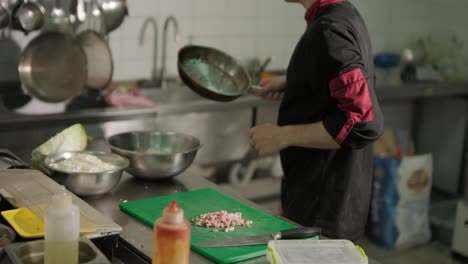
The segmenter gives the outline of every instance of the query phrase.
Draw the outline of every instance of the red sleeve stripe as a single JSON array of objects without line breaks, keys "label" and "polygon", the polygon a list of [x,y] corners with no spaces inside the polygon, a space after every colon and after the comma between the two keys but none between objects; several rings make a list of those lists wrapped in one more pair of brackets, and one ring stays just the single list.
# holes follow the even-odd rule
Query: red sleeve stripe
[{"label": "red sleeve stripe", "polygon": [[355,69],[340,75],[329,81],[330,95],[338,101],[338,108],[345,113],[347,117],[347,121],[335,139],[340,145],[349,134],[353,128],[355,123],[360,122],[369,122],[373,120],[373,110],[372,101],[369,94],[368,85],[366,80],[364,77],[360,68]]},{"label": "red sleeve stripe", "polygon": [[323,7],[336,3],[344,1],[342,0],[318,0],[310,7],[308,9],[305,15],[305,18],[308,24],[310,24],[314,21],[318,14],[321,8],[322,9]]}]

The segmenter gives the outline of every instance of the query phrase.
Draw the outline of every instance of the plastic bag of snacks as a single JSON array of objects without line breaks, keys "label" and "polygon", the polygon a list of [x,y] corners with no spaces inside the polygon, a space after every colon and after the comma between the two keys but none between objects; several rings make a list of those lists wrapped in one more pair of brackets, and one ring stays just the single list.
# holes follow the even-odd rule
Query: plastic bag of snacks
[{"label": "plastic bag of snacks", "polygon": [[429,211],[430,193],[432,182],[432,154],[424,155],[406,156],[401,159],[384,157],[376,155],[374,159],[374,172],[373,189],[370,220],[371,230],[371,236],[375,242],[388,248],[406,248],[427,243],[431,236],[429,222]]}]

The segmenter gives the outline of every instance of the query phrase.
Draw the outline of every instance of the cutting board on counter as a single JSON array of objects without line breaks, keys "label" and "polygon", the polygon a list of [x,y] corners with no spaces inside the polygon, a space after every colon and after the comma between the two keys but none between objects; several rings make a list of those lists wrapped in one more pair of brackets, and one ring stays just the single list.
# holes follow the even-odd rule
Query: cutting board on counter
[{"label": "cutting board on counter", "polygon": [[[0,197],[6,200],[14,207],[23,209],[28,208],[29,212],[22,210],[16,210],[4,211],[4,213],[11,217],[10,220],[23,227],[31,228],[33,225],[30,212],[40,219],[43,219],[45,205],[49,204],[52,196],[62,190],[61,186],[56,182],[41,172],[36,170],[20,169],[11,169],[9,170],[0,170]],[[69,192],[73,199],[73,203],[80,208],[81,222],[82,232],[94,237],[101,237],[120,233],[123,229],[107,217],[77,196]],[[42,237],[36,233],[25,232],[26,236]],[[21,213],[27,212],[26,215]]]},{"label": "cutting board on counter", "polygon": [[200,227],[191,225],[191,248],[202,255],[218,263],[232,263],[264,255],[266,249],[266,245],[235,247],[221,247],[217,248],[209,247],[201,247],[194,244],[199,242],[219,239],[245,237],[249,236],[265,234],[298,227],[257,209],[219,191],[210,188],[206,188],[187,192],[178,193],[170,195],[126,202],[120,204],[121,210],[133,216],[147,225],[153,227],[154,221],[162,215],[162,210],[169,205],[172,200],[176,200],[181,208],[184,210],[185,218],[190,219],[202,214],[221,210],[225,210],[229,212],[241,212],[244,220],[253,220],[253,225],[249,228],[245,227],[236,227],[234,231],[230,232],[212,232],[213,228]]}]

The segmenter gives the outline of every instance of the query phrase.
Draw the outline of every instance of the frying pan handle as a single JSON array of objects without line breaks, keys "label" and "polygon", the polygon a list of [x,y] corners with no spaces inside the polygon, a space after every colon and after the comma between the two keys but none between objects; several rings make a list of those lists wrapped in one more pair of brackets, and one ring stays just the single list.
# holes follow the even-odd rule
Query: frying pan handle
[{"label": "frying pan handle", "polygon": [[249,90],[249,91],[251,94],[255,94],[261,90],[262,89],[264,89],[261,86],[257,85],[250,85]]}]

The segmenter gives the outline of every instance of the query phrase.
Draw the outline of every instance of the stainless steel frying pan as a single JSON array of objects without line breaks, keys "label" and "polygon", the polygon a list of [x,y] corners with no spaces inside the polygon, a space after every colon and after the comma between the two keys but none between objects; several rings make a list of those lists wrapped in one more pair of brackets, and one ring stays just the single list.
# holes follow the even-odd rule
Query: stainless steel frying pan
[{"label": "stainless steel frying pan", "polygon": [[206,98],[224,102],[231,101],[246,93],[255,92],[262,87],[251,85],[249,76],[247,72],[234,58],[219,50],[208,47],[190,45],[182,48],[178,54],[178,68],[179,74],[186,85],[195,92]]},{"label": "stainless steel frying pan", "polygon": [[112,55],[110,48],[107,42],[104,38],[101,31],[104,30],[101,12],[97,4],[96,0],[85,0],[86,11],[85,26],[86,26],[85,30],[79,33],[76,37],[87,58],[87,73],[86,88],[91,89],[102,89],[107,88],[112,79],[114,69]]},{"label": "stainless steel frying pan", "polygon": [[19,74],[24,88],[33,96],[45,102],[62,102],[78,94],[84,86],[86,78],[86,58],[80,46],[71,35],[60,32],[55,32],[52,31],[41,34],[32,40],[23,51],[20,58],[19,69]]},{"label": "stainless steel frying pan", "polygon": [[21,54],[19,64],[19,75],[24,89],[33,96],[45,102],[62,102],[78,94],[83,88],[87,77],[86,66],[86,57],[82,49],[79,44],[67,30],[69,23],[61,4],[61,0],[56,0],[56,6],[50,16],[50,24],[47,25],[47,29],[31,41],[28,44]]}]

